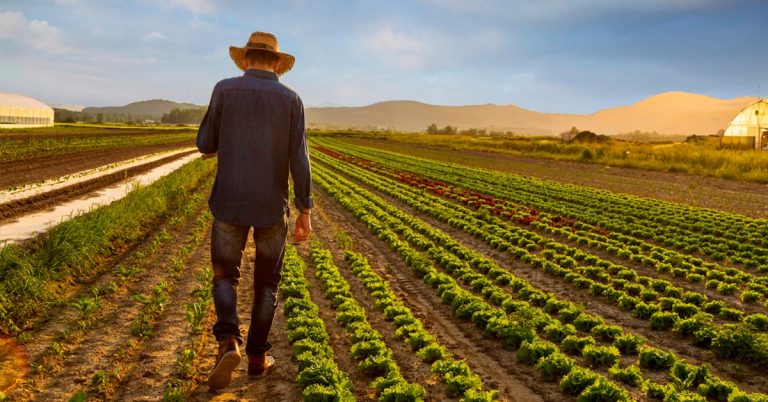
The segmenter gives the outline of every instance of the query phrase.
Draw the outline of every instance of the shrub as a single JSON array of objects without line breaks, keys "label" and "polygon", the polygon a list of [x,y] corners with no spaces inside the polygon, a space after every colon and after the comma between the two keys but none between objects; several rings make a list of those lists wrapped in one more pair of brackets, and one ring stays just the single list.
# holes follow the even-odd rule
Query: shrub
[{"label": "shrub", "polygon": [[384,402],[412,402],[423,401],[426,396],[426,390],[419,384],[409,383],[402,379],[395,384],[384,389],[379,396],[379,401]]},{"label": "shrub", "polygon": [[596,343],[594,339],[590,336],[583,337],[579,337],[575,335],[569,335],[562,341],[560,347],[563,352],[571,354],[582,354],[584,347],[588,345],[595,345]]},{"label": "shrub", "polygon": [[744,318],[744,323],[752,329],[759,331],[768,331],[768,316],[761,314],[754,314],[748,316]]},{"label": "shrub", "polygon": [[541,359],[535,364],[541,374],[543,379],[546,381],[553,381],[558,377],[565,375],[572,369],[575,363],[573,359],[559,352],[555,352]]},{"label": "shrub", "polygon": [[722,294],[725,295],[732,295],[738,291],[738,285],[729,283],[722,282],[717,285],[717,291]]},{"label": "shrub", "polygon": [[758,292],[753,291],[755,290],[745,290],[745,291],[741,293],[741,300],[745,303],[755,303],[759,302],[762,297],[762,295]]},{"label": "shrub", "polygon": [[542,358],[548,356],[557,350],[557,346],[548,341],[537,339],[531,342],[527,341],[523,341],[517,353],[517,359],[522,362],[528,364],[535,364]]},{"label": "shrub", "polygon": [[723,326],[717,335],[712,341],[712,349],[719,357],[726,358],[741,358],[750,357],[754,350],[754,346],[756,342],[756,338],[754,333],[744,326],[731,324]]},{"label": "shrub", "polygon": [[592,328],[591,333],[595,338],[600,339],[607,342],[613,342],[615,339],[623,334],[623,330],[620,326],[602,324]]},{"label": "shrub", "polygon": [[574,320],[573,324],[577,330],[585,332],[589,332],[592,328],[605,322],[601,319],[603,318],[596,317],[586,313],[582,313]]},{"label": "shrub", "polygon": [[431,363],[435,361],[443,359],[449,356],[449,353],[445,347],[435,342],[434,342],[427,345],[421,349],[416,353],[422,360],[426,362]]},{"label": "shrub", "polygon": [[660,311],[652,315],[650,319],[650,327],[655,330],[668,330],[672,328],[679,319],[679,317],[675,312]]},{"label": "shrub", "polygon": [[598,375],[588,369],[576,366],[571,369],[571,371],[563,377],[559,384],[560,389],[567,394],[578,395],[588,387],[597,381]]},{"label": "shrub", "polygon": [[571,323],[583,313],[578,307],[574,306],[568,306],[570,307],[562,308],[558,313],[558,320],[564,323]]},{"label": "shrub", "polygon": [[582,354],[591,366],[612,366],[620,359],[620,351],[614,346],[602,346],[588,345],[583,348]]},{"label": "shrub", "polygon": [[577,332],[574,326],[570,324],[566,324],[564,325],[558,322],[554,322],[544,327],[544,332],[548,340],[555,343],[560,343],[567,336],[576,334]]},{"label": "shrub", "polygon": [[648,304],[644,302],[639,302],[635,307],[633,313],[636,317],[640,319],[645,320],[649,319],[654,313],[661,311],[661,309],[659,305],[655,303],[650,303]]},{"label": "shrub", "polygon": [[728,399],[728,402],[768,402],[768,397],[763,394],[749,394],[745,392],[741,391],[735,391],[731,393]]},{"label": "shrub", "polygon": [[667,369],[671,367],[677,359],[674,354],[670,352],[666,352],[649,346],[641,346],[639,353],[639,361],[640,367],[643,367],[651,369]]},{"label": "shrub", "polygon": [[631,365],[625,368],[621,368],[618,364],[609,369],[609,373],[611,377],[621,382],[625,383],[634,387],[638,387],[643,383],[643,378],[639,367],[635,365]]},{"label": "shrub", "polygon": [[624,355],[631,355],[639,353],[639,347],[645,343],[645,339],[637,335],[631,334],[625,334],[618,337],[614,340],[613,345]]},{"label": "shrub", "polygon": [[600,378],[584,390],[578,397],[577,402],[608,402],[629,401],[630,399],[628,392],[617,385],[603,378]]},{"label": "shrub", "polygon": [[678,302],[673,305],[672,310],[673,312],[677,313],[679,317],[683,318],[687,318],[697,313],[700,309],[695,305],[690,303]]},{"label": "shrub", "polygon": [[729,321],[741,321],[744,314],[743,311],[736,309],[728,307],[723,307],[718,314],[722,318]]},{"label": "shrub", "polygon": [[713,320],[712,319],[712,315],[707,313],[698,313],[691,317],[683,320],[678,321],[674,326],[673,331],[677,332],[684,336],[690,335],[706,327],[712,327]]},{"label": "shrub", "polygon": [[670,379],[677,385],[685,389],[696,389],[700,385],[704,383],[710,375],[709,371],[710,367],[707,363],[700,366],[695,366],[680,361],[676,361],[670,370]]},{"label": "shrub", "polygon": [[730,394],[737,390],[736,386],[732,383],[711,377],[698,387],[698,392],[703,396],[719,401],[727,401]]}]

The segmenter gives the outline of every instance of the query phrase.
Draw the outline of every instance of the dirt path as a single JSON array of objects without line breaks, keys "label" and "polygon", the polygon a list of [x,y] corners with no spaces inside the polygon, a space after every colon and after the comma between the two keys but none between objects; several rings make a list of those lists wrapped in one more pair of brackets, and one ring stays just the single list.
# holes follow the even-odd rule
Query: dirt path
[{"label": "dirt path", "polygon": [[[205,353],[202,358],[201,374],[195,379],[197,386],[188,399],[196,401],[238,401],[242,400],[253,401],[301,401],[301,388],[294,382],[298,371],[298,366],[290,360],[291,348],[287,340],[287,334],[285,326],[285,317],[281,304],[276,313],[270,335],[270,341],[274,347],[268,352],[275,357],[277,366],[267,377],[254,380],[250,379],[247,374],[247,359],[243,345],[240,351],[244,358],[239,368],[234,372],[232,384],[225,390],[214,392],[210,391],[206,383],[208,373],[213,366],[218,352],[218,347],[216,341],[210,333],[210,328],[204,328],[206,335]],[[240,319],[242,333],[245,339],[250,321],[250,315],[253,296],[252,292],[253,276],[253,258],[255,249],[250,235],[244,254],[240,283],[238,291],[238,315]],[[210,256],[206,256],[202,259],[209,264]]]},{"label": "dirt path", "polygon": [[674,351],[677,355],[694,364],[708,362],[714,367],[713,371],[724,378],[739,383],[742,388],[748,391],[766,392],[768,388],[768,380],[760,374],[748,369],[745,365],[733,361],[723,364],[724,360],[717,357],[713,352],[693,346],[690,339],[683,338],[667,331],[655,331],[650,329],[648,322],[638,319],[604,299],[591,296],[586,289],[576,289],[573,285],[566,283],[560,277],[554,277],[539,269],[534,269],[514,259],[510,255],[491,248],[484,241],[420,212],[396,199],[380,192],[362,183],[345,176],[408,214],[424,221],[431,226],[443,231],[465,247],[472,249],[519,277],[525,279],[538,289],[546,290],[561,299],[573,302],[582,307],[586,312],[603,317],[608,324],[621,326],[645,337],[656,346]]},{"label": "dirt path", "polygon": [[344,141],[377,149],[391,151],[424,158],[528,176],[603,189],[611,191],[708,208],[712,208],[757,218],[768,218],[768,187],[762,184],[734,181],[688,174],[663,172],[548,159],[486,151],[454,150],[439,146],[432,146],[366,139],[345,138]]},{"label": "dirt path", "polygon": [[[535,368],[517,362],[513,351],[504,350],[498,342],[484,338],[473,324],[456,318],[450,307],[444,304],[432,289],[418,279],[401,259],[387,244],[371,235],[368,228],[321,190],[316,189],[316,207],[328,217],[322,220],[322,225],[344,231],[349,234],[354,241],[354,248],[364,253],[372,266],[382,277],[388,281],[392,289],[424,324],[427,329],[439,339],[441,343],[459,358],[466,358],[468,364],[483,380],[487,387],[499,389],[503,398],[507,400],[532,401],[561,401],[574,399],[562,394],[555,383],[543,382]],[[319,233],[326,229],[317,229]]]},{"label": "dirt path", "polygon": [[89,151],[63,155],[57,155],[34,158],[22,161],[0,162],[0,189],[34,183],[78,172],[145,155],[194,145],[190,140],[168,144]]}]

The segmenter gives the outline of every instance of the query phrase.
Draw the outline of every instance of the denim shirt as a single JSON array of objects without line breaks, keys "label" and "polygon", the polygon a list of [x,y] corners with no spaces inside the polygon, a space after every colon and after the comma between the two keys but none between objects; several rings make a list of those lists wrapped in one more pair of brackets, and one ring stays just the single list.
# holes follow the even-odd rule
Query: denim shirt
[{"label": "denim shirt", "polygon": [[291,89],[279,82],[276,74],[262,70],[248,69],[243,76],[221,80],[214,88],[209,107],[200,126],[197,137],[197,146],[201,153],[218,153],[218,163],[216,176],[209,202],[210,209],[216,218],[227,223],[245,226],[268,227],[279,223],[288,211],[288,182],[289,170],[294,182],[295,206],[300,209],[312,208],[310,163],[308,155],[303,105],[299,96]]}]

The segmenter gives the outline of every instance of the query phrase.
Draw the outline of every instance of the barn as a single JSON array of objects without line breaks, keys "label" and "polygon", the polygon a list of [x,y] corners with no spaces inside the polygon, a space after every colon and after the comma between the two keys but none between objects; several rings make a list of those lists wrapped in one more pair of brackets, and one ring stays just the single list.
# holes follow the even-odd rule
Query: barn
[{"label": "barn", "polygon": [[54,112],[52,108],[45,104],[37,100],[21,95],[6,93],[0,93],[0,128],[15,128],[46,127],[53,126],[54,120]]},{"label": "barn", "polygon": [[721,143],[724,148],[744,148],[758,150],[766,150],[768,147],[768,97],[757,101],[749,105],[740,112],[732,121],[725,131]]}]

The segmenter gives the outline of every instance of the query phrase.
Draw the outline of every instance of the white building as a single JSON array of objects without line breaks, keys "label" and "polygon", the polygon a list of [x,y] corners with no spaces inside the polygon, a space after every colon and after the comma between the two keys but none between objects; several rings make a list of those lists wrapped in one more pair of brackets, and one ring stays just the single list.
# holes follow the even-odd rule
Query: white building
[{"label": "white building", "polygon": [[723,137],[723,143],[729,143],[733,144],[738,143],[743,144],[755,150],[766,149],[768,146],[768,97],[757,101],[749,105],[738,114],[732,121],[725,131]]},{"label": "white building", "polygon": [[41,102],[31,98],[19,95],[7,93],[0,93],[0,128],[15,128],[46,127],[53,126],[54,118],[54,112],[52,108]]}]

